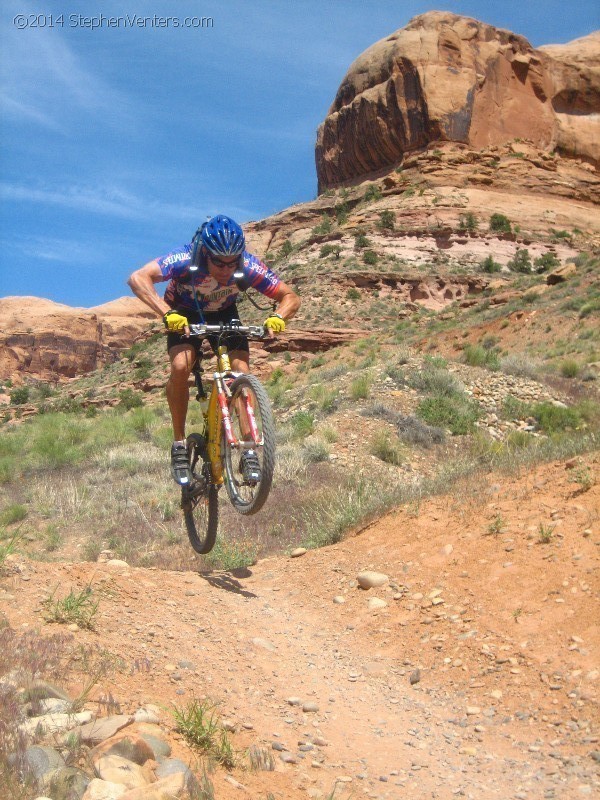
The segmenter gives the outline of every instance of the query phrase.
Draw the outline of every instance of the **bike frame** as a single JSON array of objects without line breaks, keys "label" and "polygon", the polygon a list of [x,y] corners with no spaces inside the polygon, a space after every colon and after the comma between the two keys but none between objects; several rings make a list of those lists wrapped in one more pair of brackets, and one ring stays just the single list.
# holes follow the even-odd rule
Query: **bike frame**
[{"label": "bike frame", "polygon": [[248,396],[243,397],[245,414],[248,421],[251,442],[240,441],[235,438],[232,427],[228,402],[231,396],[229,385],[243,373],[232,372],[228,352],[226,346],[219,346],[217,358],[218,362],[218,370],[212,374],[212,385],[206,409],[204,413],[205,423],[204,427],[213,483],[219,486],[224,482],[221,455],[221,430],[223,430],[229,447],[242,449],[263,444],[257,426],[253,407]]}]

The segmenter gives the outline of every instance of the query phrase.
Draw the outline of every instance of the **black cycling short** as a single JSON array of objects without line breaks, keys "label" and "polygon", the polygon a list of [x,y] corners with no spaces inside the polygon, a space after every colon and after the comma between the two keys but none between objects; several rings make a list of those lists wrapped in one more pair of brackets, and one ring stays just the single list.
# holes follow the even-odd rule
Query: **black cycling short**
[{"label": "black cycling short", "polygon": [[[235,304],[227,308],[216,312],[204,312],[204,323],[209,324],[217,324],[221,322],[229,322],[234,319],[239,319],[237,307]],[[196,353],[200,353],[203,339],[199,337],[187,337],[182,334],[170,332],[167,337],[167,351],[177,345],[185,344],[194,346]],[[221,342],[226,345],[229,351],[237,350],[249,352],[248,337],[238,334],[230,334]],[[173,309],[187,318],[190,324],[200,324],[202,321],[198,312],[179,309]],[[219,344],[219,334],[211,334],[206,337],[215,355]]]}]

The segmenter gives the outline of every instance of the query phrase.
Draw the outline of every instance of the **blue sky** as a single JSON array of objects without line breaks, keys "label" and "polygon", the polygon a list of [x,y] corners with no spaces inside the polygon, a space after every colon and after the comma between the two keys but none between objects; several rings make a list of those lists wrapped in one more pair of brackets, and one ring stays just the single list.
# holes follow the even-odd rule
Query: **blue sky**
[{"label": "blue sky", "polygon": [[[569,41],[600,27],[597,0],[580,0],[566,9],[563,0],[431,2],[412,0],[295,0],[241,0],[165,2],[161,0],[131,0],[131,6],[111,0],[100,3],[4,1],[0,18],[1,71],[0,184],[0,295],[34,295],[73,305],[94,306],[129,292],[124,283],[132,269],[188,240],[205,215],[222,212],[245,222],[316,197],[314,147],[317,130],[349,65],[369,45],[406,24],[414,16],[432,9],[451,10],[524,35],[535,45]],[[106,16],[153,17],[213,17],[213,27],[127,27],[90,29],[76,19],[78,14],[89,17]],[[19,30],[13,20],[20,13],[29,23],[39,15],[63,16],[63,24]]]}]

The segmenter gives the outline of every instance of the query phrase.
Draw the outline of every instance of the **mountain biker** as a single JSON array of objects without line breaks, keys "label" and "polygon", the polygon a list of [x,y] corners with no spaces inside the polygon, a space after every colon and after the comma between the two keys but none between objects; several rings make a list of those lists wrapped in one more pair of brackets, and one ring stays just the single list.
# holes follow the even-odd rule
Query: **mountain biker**
[{"label": "mountain biker", "polygon": [[[128,284],[136,296],[160,315],[168,332],[167,346],[171,367],[166,392],[172,419],[174,438],[171,450],[171,469],[174,480],[181,485],[189,484],[191,477],[185,435],[185,425],[189,398],[188,379],[201,347],[201,338],[189,338],[189,324],[229,322],[238,318],[236,302],[241,282],[255,289],[277,303],[277,312],[269,315],[264,324],[274,334],[284,332],[286,322],[295,314],[301,304],[298,295],[254,255],[245,250],[245,238],[242,229],[232,218],[218,214],[199,226],[190,243],[148,263],[130,275]],[[245,373],[249,371],[249,349],[247,336],[238,335],[228,338],[232,371]],[[260,467],[255,451],[247,450],[241,456],[240,469],[245,481],[256,481],[260,475]],[[155,283],[169,281],[163,300],[156,291]],[[209,335],[208,340],[215,354],[218,346],[217,336]]]}]

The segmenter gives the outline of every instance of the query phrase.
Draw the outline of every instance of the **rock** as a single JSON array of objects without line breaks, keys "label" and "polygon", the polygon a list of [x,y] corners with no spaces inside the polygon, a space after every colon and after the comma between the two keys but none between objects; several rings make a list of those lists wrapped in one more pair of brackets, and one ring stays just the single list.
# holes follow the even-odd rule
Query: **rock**
[{"label": "rock", "polygon": [[78,732],[82,742],[92,745],[96,745],[112,737],[123,728],[129,725],[132,721],[132,717],[128,715],[113,715],[108,717],[96,719],[88,724],[81,727]]},{"label": "rock", "polygon": [[96,778],[93,778],[88,786],[82,800],[119,800],[127,790],[122,784],[113,783]]},{"label": "rock", "polygon": [[134,732],[123,732],[109,738],[99,744],[90,752],[89,757],[94,765],[102,756],[113,755],[119,756],[135,763],[141,766],[148,760],[155,760],[156,754],[153,748],[146,738]]},{"label": "rock", "polygon": [[341,595],[338,595],[333,598],[333,603],[336,604],[343,604],[346,602],[345,597]]},{"label": "rock", "polygon": [[290,555],[292,558],[296,558],[302,556],[308,551],[304,548],[300,547],[291,551]]},{"label": "rock", "polygon": [[389,578],[385,574],[372,571],[362,571],[357,576],[357,580],[360,587],[365,590],[382,586],[388,582]]},{"label": "rock", "polygon": [[100,778],[107,781],[120,784],[124,786],[128,789],[132,789],[142,787],[146,787],[149,782],[145,772],[142,767],[124,758],[114,755],[102,755],[96,761],[94,766]]},{"label": "rock", "polygon": [[447,556],[451,555],[454,549],[452,544],[446,544],[445,546],[441,548],[441,554]]},{"label": "rock", "polygon": [[171,755],[171,746],[166,740],[161,737],[146,733],[140,733],[141,738],[150,746],[154,754],[154,760],[159,761]]},{"label": "rock", "polygon": [[45,735],[49,733],[58,733],[71,730],[79,725],[89,722],[93,717],[92,713],[88,711],[71,714],[51,714],[30,718],[23,722],[18,728],[30,736],[37,733],[40,735]]},{"label": "rock", "polygon": [[47,698],[39,702],[39,710],[41,715],[57,713],[70,713],[72,706],[72,701],[56,698]]},{"label": "rock", "polygon": [[181,772],[166,776],[149,785],[132,789],[126,792],[121,796],[120,800],[172,800],[172,798],[179,798],[185,795],[190,796],[186,783],[186,775]]},{"label": "rock", "polygon": [[119,559],[110,559],[106,561],[106,566],[114,570],[124,570],[129,569],[129,565],[126,561]]},{"label": "rock", "polygon": [[369,610],[378,610],[387,607],[388,603],[384,600],[380,598],[374,597],[369,599],[368,606]]},{"label": "rock", "polygon": [[564,282],[577,273],[577,269],[574,263],[569,263],[550,272],[546,277],[546,283],[549,285],[555,285],[559,283]]},{"label": "rock", "polygon": [[145,708],[140,708],[135,712],[134,716],[134,720],[136,723],[140,722],[147,723],[159,723],[159,717],[157,713],[152,710]]},{"label": "rock", "polygon": [[277,648],[274,644],[263,638],[259,637],[252,638],[252,643],[256,646],[266,650],[270,652],[275,652]]},{"label": "rock", "polygon": [[[424,148],[432,141],[455,141],[477,148],[509,142],[518,137],[527,140],[546,151],[557,146],[562,151],[596,163],[600,160],[595,117],[599,110],[600,73],[597,68],[600,40],[598,32],[568,44],[534,49],[524,37],[463,16],[447,12],[432,11],[413,18],[406,27],[373,44],[352,63],[317,134],[316,157],[319,193],[399,164],[406,153]],[[484,184],[490,176],[482,175]]]},{"label": "rock", "polygon": [[466,709],[466,714],[469,716],[479,715],[481,712],[481,708],[476,706],[468,706]]},{"label": "rock", "polygon": [[307,702],[302,705],[302,711],[306,713],[315,713],[319,711],[319,707],[317,703],[313,702]]},{"label": "rock", "polygon": [[90,777],[80,770],[73,767],[61,767],[50,776],[45,791],[55,800],[81,800],[83,797],[90,782]]},{"label": "rock", "polygon": [[46,775],[66,765],[62,756],[55,749],[45,746],[34,745],[27,748],[25,755],[25,760],[38,783],[43,783]]},{"label": "rock", "polygon": [[421,673],[420,669],[416,668],[411,674],[409,678],[409,681],[410,685],[415,685],[419,683],[421,679]]},{"label": "rock", "polygon": [[18,373],[52,381],[60,377],[75,377],[113,361],[115,354],[130,347],[140,334],[149,334],[148,322],[155,319],[155,314],[135,297],[124,297],[101,306],[89,309],[75,308],[36,297],[4,297],[0,303],[0,375],[7,376]]}]

